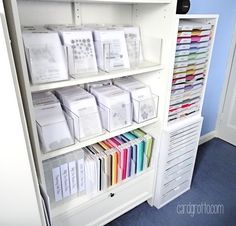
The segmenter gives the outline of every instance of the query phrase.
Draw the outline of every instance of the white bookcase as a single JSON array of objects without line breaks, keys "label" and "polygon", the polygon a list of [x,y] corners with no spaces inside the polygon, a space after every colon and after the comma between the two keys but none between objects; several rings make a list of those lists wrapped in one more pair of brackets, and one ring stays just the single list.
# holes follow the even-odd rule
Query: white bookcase
[{"label": "white bookcase", "polygon": [[[43,168],[43,161],[65,154],[86,146],[138,128],[143,130],[153,136],[154,140],[151,167],[144,172],[96,194],[92,196],[82,196],[65,202],[51,209],[53,225],[59,226],[66,225],[70,226],[81,225],[103,225],[145,201],[148,201],[150,205],[160,206],[159,198],[161,194],[159,189],[164,165],[160,162],[165,161],[162,156],[168,149],[161,140],[163,131],[168,129],[168,115],[175,51],[179,17],[175,15],[177,1],[173,0],[83,0],[79,1],[67,0],[3,0],[5,8],[10,35],[22,98],[30,136],[32,149],[39,182],[45,187],[45,180]],[[107,132],[97,137],[84,141],[76,143],[72,146],[44,154],[40,149],[35,120],[32,101],[32,93],[91,82],[122,77],[131,75],[148,85],[154,94],[159,96],[158,117],[140,124],[134,123],[130,126],[114,132]],[[138,25],[141,31],[143,50],[145,61],[136,68],[108,73],[101,72],[98,74],[65,81],[39,85],[30,85],[22,38],[21,25],[68,24],[79,24],[127,24]],[[206,17],[202,16],[202,21]],[[200,121],[198,131],[200,131]]]}]

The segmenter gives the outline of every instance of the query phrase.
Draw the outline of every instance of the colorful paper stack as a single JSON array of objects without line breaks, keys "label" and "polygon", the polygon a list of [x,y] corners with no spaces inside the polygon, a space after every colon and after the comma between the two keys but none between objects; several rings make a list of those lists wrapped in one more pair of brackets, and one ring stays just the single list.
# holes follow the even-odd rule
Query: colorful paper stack
[{"label": "colorful paper stack", "polygon": [[176,50],[174,71],[172,84],[172,88],[170,101],[169,114],[168,121],[174,121],[178,119],[195,113],[199,111],[201,102],[201,97],[203,89],[206,70],[210,49],[210,44],[212,31],[213,27],[209,24],[197,22],[197,23],[190,20],[179,21],[180,23],[178,34]]},{"label": "colorful paper stack", "polygon": [[[151,155],[152,147],[152,137],[139,129],[129,132],[128,132],[115,137],[111,138],[90,146],[84,148],[85,154],[85,165],[90,164],[91,160],[97,163],[96,167],[86,168],[85,172],[86,174],[86,179],[89,180],[88,175],[92,174],[94,175],[98,175],[96,183],[91,184],[88,180],[87,187],[87,193],[91,192],[95,192],[109,187],[123,180],[136,174],[141,172],[150,166]],[[92,186],[93,188],[89,187]]]}]

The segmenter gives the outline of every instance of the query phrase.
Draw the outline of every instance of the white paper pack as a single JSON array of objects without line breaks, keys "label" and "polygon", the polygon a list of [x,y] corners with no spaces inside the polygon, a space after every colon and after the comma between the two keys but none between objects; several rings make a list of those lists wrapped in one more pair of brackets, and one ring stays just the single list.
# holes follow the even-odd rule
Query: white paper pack
[{"label": "white paper pack", "polygon": [[38,84],[66,80],[68,79],[68,75],[65,54],[58,35],[56,32],[31,32],[23,32],[23,38],[29,71],[32,84]]},{"label": "white paper pack", "polygon": [[65,107],[65,111],[72,117],[74,121],[75,137],[79,140],[97,135],[102,133],[102,128],[101,121],[95,97],[80,87],[76,86],[72,87],[64,88],[56,90],[57,95],[62,102]]},{"label": "white paper pack", "polygon": [[137,80],[132,77],[126,77],[122,78],[114,79],[114,84],[119,87],[129,92],[132,100],[133,106],[133,113],[134,121],[138,122],[139,123],[150,119],[155,117],[157,112],[156,111],[157,107],[155,101],[151,92],[150,88],[141,82]]},{"label": "white paper pack", "polygon": [[101,87],[93,88],[91,89],[91,93],[96,96],[98,103],[101,116],[103,125],[104,128],[110,131],[122,128],[131,125],[132,121],[132,107],[129,93],[115,86],[103,86],[105,87]]},{"label": "white paper pack", "polygon": [[101,29],[97,29],[93,31],[95,44],[96,53],[97,61],[99,68],[105,71],[112,71],[122,69],[126,69],[130,68],[129,60],[128,55],[125,38],[124,32],[123,30],[111,29],[107,29],[103,28]]},{"label": "white paper pack", "polygon": [[73,138],[63,111],[59,102],[54,95],[50,92],[41,92],[43,93],[34,94],[33,97],[34,108],[37,125],[38,134],[42,151],[47,152],[61,148],[73,144],[74,142]]},{"label": "white paper pack", "polygon": [[69,74],[76,77],[84,73],[94,73],[98,72],[95,52],[92,34],[92,32],[87,30],[79,30],[75,28],[72,27],[71,29],[61,29],[60,28],[59,33],[63,41],[63,43],[66,49],[68,63],[69,69]]},{"label": "white paper pack", "polygon": [[134,65],[138,64],[139,62],[143,60],[142,45],[141,40],[141,36],[139,27],[135,26],[129,26],[125,25],[119,28],[122,29],[123,29],[125,34],[125,38],[127,47],[128,54],[131,66]]}]

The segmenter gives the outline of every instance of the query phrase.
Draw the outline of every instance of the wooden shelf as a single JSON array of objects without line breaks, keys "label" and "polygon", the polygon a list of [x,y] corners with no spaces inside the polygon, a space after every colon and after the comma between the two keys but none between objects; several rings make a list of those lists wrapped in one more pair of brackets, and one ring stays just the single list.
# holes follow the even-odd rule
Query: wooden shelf
[{"label": "wooden shelf", "polygon": [[42,155],[42,159],[43,161],[46,160],[65,154],[79,149],[93,144],[110,138],[139,128],[152,124],[158,121],[158,118],[154,118],[154,119],[149,120],[139,124],[134,122],[133,123],[132,125],[112,132],[106,132],[103,134],[87,140],[79,142],[77,142],[73,145],[54,151],[43,154]]},{"label": "wooden shelf", "polygon": [[48,90],[65,87],[93,82],[100,81],[108,79],[112,79],[116,78],[123,77],[140,74],[150,72],[157,71],[163,69],[162,65],[149,62],[145,61],[140,64],[139,67],[133,69],[125,70],[120,70],[108,73],[104,72],[100,72],[96,74],[94,74],[83,76],[80,77],[75,79],[71,78],[70,80],[63,81],[51,83],[36,85],[32,85],[31,88],[31,92],[36,92]]}]

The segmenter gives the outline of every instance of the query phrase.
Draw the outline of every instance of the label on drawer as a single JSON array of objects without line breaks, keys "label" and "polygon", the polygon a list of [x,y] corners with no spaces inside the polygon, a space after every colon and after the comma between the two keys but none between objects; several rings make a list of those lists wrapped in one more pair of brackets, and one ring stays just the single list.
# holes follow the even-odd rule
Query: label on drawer
[{"label": "label on drawer", "polygon": [[78,159],[78,180],[79,188],[79,192],[83,192],[85,189],[85,174],[84,163],[84,159],[80,159],[79,161]]},{"label": "label on drawer", "polygon": [[54,189],[55,201],[59,201],[62,200],[62,191],[61,182],[60,167],[57,167],[52,170],[53,176],[53,183]]},{"label": "label on drawer", "polygon": [[69,177],[68,164],[66,163],[60,166],[61,176],[62,186],[62,190],[63,198],[65,198],[69,196],[70,196],[70,190],[69,181]]},{"label": "label on drawer", "polygon": [[77,192],[77,182],[76,167],[76,162],[74,161],[70,162],[69,163],[69,177],[70,181],[71,195],[76,194]]}]

